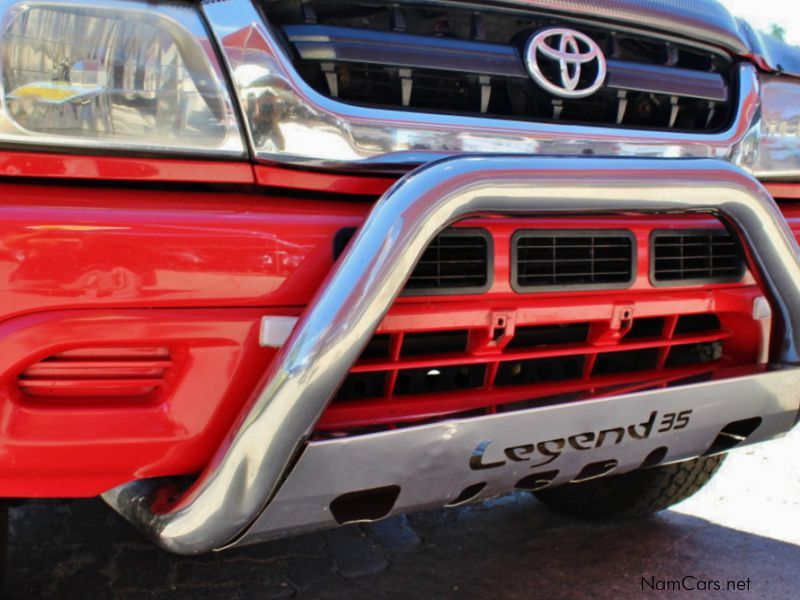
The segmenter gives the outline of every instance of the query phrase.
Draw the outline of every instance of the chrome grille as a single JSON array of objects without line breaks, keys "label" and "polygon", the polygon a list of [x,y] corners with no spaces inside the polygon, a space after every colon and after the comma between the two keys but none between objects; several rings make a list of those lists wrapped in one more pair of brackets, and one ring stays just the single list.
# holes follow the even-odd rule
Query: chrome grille
[{"label": "chrome grille", "polygon": [[[279,26],[299,73],[320,93],[355,105],[528,121],[702,132],[714,132],[728,124],[734,108],[730,90],[732,61],[712,51],[592,25],[570,23],[567,19],[522,10],[450,3],[426,4],[375,2],[301,2],[297,0],[280,0],[264,4],[271,22]],[[526,42],[535,31],[553,25],[569,26],[590,36],[603,50],[608,59],[608,76],[604,87],[588,98],[573,100],[557,98],[540,88],[530,77],[520,57]]]}]

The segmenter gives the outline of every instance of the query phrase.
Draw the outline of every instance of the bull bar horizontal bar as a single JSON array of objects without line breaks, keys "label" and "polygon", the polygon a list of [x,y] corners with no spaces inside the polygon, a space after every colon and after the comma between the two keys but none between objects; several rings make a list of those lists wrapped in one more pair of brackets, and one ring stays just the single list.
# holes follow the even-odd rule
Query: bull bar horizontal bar
[{"label": "bull bar horizontal bar", "polygon": [[163,548],[181,554],[195,554],[231,545],[258,519],[289,474],[320,416],[402,288],[429,242],[443,229],[464,218],[481,215],[533,215],[583,213],[712,213],[741,238],[751,257],[756,274],[780,321],[772,366],[800,365],[800,250],[777,205],[757,181],[739,169],[721,161],[708,159],[561,158],[493,155],[450,158],[423,166],[401,179],[380,199],[309,305],[288,340],[271,363],[214,457],[192,486],[173,501],[169,486],[160,479],[129,482],[106,493],[103,499]]}]

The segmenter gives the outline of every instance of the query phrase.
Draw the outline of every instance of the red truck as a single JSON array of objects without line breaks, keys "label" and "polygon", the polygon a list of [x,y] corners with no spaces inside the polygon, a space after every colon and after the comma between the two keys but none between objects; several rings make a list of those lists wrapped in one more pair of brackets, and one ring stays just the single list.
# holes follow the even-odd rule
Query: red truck
[{"label": "red truck", "polygon": [[648,514],[681,501],[707,482],[731,448],[780,437],[797,423],[800,411],[800,50],[760,34],[712,0],[495,0],[484,2],[441,0],[207,0],[1,0],[0,209],[0,497],[11,503],[30,498],[103,496],[107,503],[167,551],[194,554],[436,506],[454,506],[522,488],[556,509],[585,519]]}]

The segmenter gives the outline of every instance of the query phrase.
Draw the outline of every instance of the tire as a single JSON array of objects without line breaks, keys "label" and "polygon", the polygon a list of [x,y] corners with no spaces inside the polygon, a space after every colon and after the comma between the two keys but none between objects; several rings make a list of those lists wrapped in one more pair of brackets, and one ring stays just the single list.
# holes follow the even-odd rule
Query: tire
[{"label": "tire", "polygon": [[725,455],[706,456],[682,462],[642,469],[624,474],[564,485],[534,492],[538,499],[557,512],[576,518],[586,520],[623,519],[644,517],[665,509],[690,497],[707,483],[721,466]]}]

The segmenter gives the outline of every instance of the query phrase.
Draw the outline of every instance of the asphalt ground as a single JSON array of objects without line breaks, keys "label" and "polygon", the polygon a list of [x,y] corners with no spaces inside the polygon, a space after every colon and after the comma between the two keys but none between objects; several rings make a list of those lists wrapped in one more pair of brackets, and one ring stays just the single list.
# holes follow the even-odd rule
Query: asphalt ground
[{"label": "asphalt ground", "polygon": [[320,599],[458,599],[663,598],[737,598],[794,599],[800,597],[800,432],[799,428],[783,440],[734,451],[711,483],[689,500],[648,520],[599,524],[575,523],[553,513],[527,493],[518,493],[473,505],[396,517],[368,526],[353,526],[196,558],[173,557],[155,548],[99,500],[30,502],[10,510],[11,536],[5,597],[16,599],[48,598],[91,599],[262,599],[285,598]]}]

